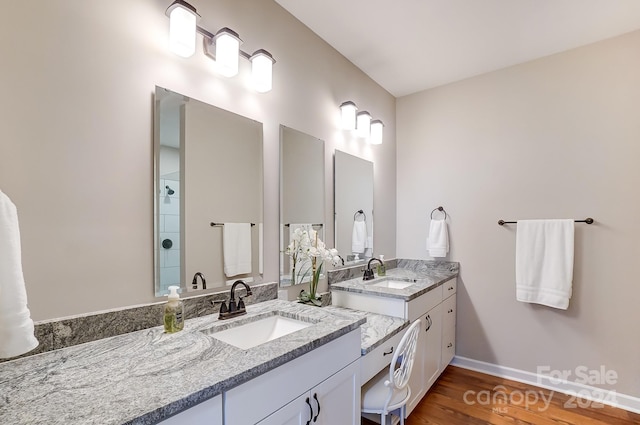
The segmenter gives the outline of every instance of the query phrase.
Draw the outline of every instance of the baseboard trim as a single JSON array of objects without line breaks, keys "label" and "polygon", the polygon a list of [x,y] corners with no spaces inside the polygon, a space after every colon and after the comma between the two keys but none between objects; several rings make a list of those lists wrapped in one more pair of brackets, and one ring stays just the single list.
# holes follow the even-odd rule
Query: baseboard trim
[{"label": "baseboard trim", "polygon": [[456,366],[531,385],[573,396],[578,395],[580,400],[588,400],[594,402],[600,402],[607,405],[623,409],[631,412],[640,414],[640,398],[620,393],[613,390],[604,390],[604,389],[570,381],[559,381],[548,376],[476,360],[456,355],[450,364]]}]

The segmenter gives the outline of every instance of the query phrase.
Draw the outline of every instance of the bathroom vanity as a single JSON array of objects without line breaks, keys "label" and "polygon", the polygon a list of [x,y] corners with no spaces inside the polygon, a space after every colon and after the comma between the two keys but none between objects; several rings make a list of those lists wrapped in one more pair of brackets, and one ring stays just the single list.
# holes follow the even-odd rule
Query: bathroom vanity
[{"label": "bathroom vanity", "polygon": [[[360,277],[332,283],[331,287],[333,304],[341,307],[400,317],[411,323],[422,318],[422,330],[419,335],[415,361],[409,384],[411,389],[411,397],[407,405],[407,415],[413,410],[455,355],[456,295],[458,267],[457,263],[409,261],[405,260],[404,267],[387,270],[386,276],[365,281]],[[389,364],[393,348],[398,345],[399,335],[384,341],[382,345],[361,359],[361,379],[363,384]]]}]

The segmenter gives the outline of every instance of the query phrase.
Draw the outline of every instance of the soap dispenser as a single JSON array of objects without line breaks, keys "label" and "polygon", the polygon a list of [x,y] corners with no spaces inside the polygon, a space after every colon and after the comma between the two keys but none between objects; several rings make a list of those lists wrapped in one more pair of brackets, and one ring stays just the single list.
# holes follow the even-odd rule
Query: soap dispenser
[{"label": "soap dispenser", "polygon": [[378,265],[377,266],[377,273],[379,277],[381,276],[385,276],[386,274],[386,266],[384,263],[384,255],[380,255],[379,258],[380,261]]},{"label": "soap dispenser", "polygon": [[183,303],[180,299],[177,290],[180,288],[177,286],[169,286],[168,302],[164,305],[164,328],[166,333],[174,333],[184,329],[184,308]]}]

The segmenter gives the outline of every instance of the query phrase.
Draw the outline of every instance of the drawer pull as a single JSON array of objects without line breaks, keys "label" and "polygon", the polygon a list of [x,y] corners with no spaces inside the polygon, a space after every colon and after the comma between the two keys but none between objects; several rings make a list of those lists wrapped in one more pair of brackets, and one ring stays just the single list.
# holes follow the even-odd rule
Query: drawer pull
[{"label": "drawer pull", "polygon": [[427,325],[427,329],[426,327],[425,332],[428,332],[432,324],[432,319],[431,321],[430,315],[427,315],[426,317]]},{"label": "drawer pull", "polygon": [[311,422],[313,417],[313,410],[312,406],[310,402],[310,400],[307,396],[306,401],[307,405],[308,404],[310,411],[310,415],[309,419],[306,423],[306,425],[310,425]]},{"label": "drawer pull", "polygon": [[318,409],[317,413],[313,419],[313,422],[316,422],[320,413],[321,409],[319,401],[317,395],[317,393],[314,393],[313,398],[315,399]]},{"label": "drawer pull", "polygon": [[453,311],[453,309],[449,309],[448,312],[448,313],[452,313]]},{"label": "drawer pull", "polygon": [[453,345],[454,344],[450,343],[447,345],[447,348],[451,348]]},{"label": "drawer pull", "polygon": [[453,290],[453,287],[452,286],[448,288],[449,291]]},{"label": "drawer pull", "polygon": [[389,355],[393,353],[394,349],[393,345],[388,352],[383,352],[383,356]]}]

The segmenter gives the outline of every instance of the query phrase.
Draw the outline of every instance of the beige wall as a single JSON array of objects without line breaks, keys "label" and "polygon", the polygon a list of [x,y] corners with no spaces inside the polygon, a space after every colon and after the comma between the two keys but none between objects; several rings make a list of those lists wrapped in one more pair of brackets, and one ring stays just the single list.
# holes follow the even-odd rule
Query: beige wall
[{"label": "beige wall", "polygon": [[[618,384],[613,386],[618,392],[640,397],[640,341],[638,337],[640,288],[636,264],[640,256],[640,200],[638,196],[640,145],[640,31],[617,38],[399,99],[397,103],[398,181],[397,256],[426,259],[425,240],[430,210],[442,204],[450,215],[451,260],[461,261],[461,276],[458,294],[457,355],[533,372],[540,366],[573,371],[580,365],[595,369],[602,365],[619,373]],[[514,266],[515,226],[498,227],[497,219],[558,218],[584,218],[590,216],[596,220],[596,225],[576,224],[574,290],[568,311],[521,303],[515,300]]]},{"label": "beige wall", "polygon": [[[271,0],[192,0],[202,17],[200,24],[214,32],[225,25],[237,31],[244,40],[243,48],[249,52],[265,47],[277,60],[274,70],[274,90],[262,95],[246,88],[243,78],[249,71],[248,61],[241,61],[241,76],[230,80],[215,75],[198,42],[198,53],[185,60],[167,51],[168,19],[164,13],[171,0],[116,0],[110,1],[54,0],[6,3],[0,16],[0,51],[2,55],[2,137],[0,141],[0,187],[17,204],[21,226],[24,270],[32,316],[39,320],[153,301],[152,209],[153,205],[153,95],[156,84],[264,123],[265,169],[265,281],[278,280],[279,124],[284,124],[326,141],[325,216],[328,238],[332,240],[332,153],[335,147],[376,162],[376,195],[395,200],[395,99]],[[385,123],[385,145],[368,148],[338,129],[338,105],[345,100],[353,100]],[[390,256],[395,252],[395,201],[376,210],[376,244]]]}]

